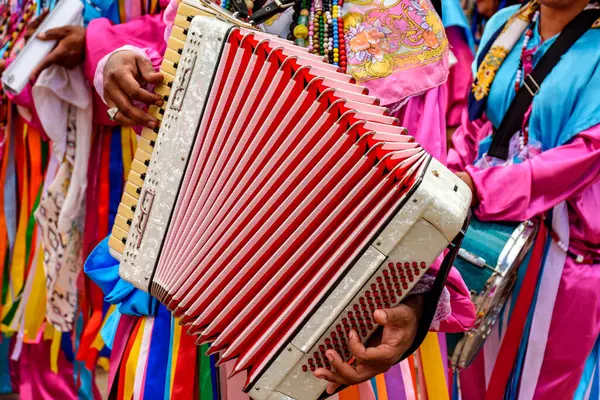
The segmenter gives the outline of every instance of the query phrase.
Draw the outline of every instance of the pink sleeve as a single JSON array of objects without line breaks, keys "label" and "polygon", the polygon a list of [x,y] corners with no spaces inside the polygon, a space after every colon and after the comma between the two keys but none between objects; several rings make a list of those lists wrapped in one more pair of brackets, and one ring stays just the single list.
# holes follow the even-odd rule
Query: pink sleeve
[{"label": "pink sleeve", "polygon": [[471,84],[471,65],[474,59],[474,55],[465,38],[463,28],[455,26],[446,29],[446,33],[453,53],[457,59],[458,63],[451,67],[448,79],[446,83],[448,90],[448,100],[446,116],[446,122],[449,127],[455,127],[460,125],[462,112],[467,108],[467,94]]},{"label": "pink sleeve", "polygon": [[468,111],[464,110],[461,120],[461,126],[456,130],[452,136],[452,147],[448,150],[447,162],[448,168],[454,171],[464,171],[466,167],[474,162],[477,156],[478,150],[478,143],[492,132],[492,124],[484,117],[475,121],[470,121],[468,115]]},{"label": "pink sleeve", "polygon": [[[32,91],[32,87],[33,85],[30,81],[18,95],[14,95],[7,91],[5,92],[8,98],[14,104],[21,107],[26,108],[30,111],[32,116],[31,120],[28,120],[27,123],[40,130],[43,131],[41,128],[41,123],[37,114],[36,109],[33,102]],[[5,67],[8,67],[15,58],[6,59]]]},{"label": "pink sleeve", "polygon": [[177,10],[180,0],[170,0],[165,10],[163,18],[163,22],[166,27],[164,34],[164,40],[166,44],[171,34],[172,27],[174,23],[175,18],[177,14]]},{"label": "pink sleeve", "polygon": [[[445,286],[446,293],[442,293],[436,312],[432,326],[432,330],[449,333],[463,332],[472,327],[475,321],[475,309],[470,297],[470,293],[459,272],[453,267],[448,276]],[[430,268],[428,273],[435,276],[439,270],[443,256],[441,256],[433,264]]]},{"label": "pink sleeve", "polygon": [[475,214],[483,220],[523,221],[550,209],[559,203],[582,192],[600,179],[600,124],[577,135],[573,141],[568,144],[543,152],[532,159],[522,163],[501,167],[493,167],[483,170],[470,165],[466,169],[472,178],[479,201]]},{"label": "pink sleeve", "polygon": [[[84,64],[84,72],[89,82],[93,83],[96,70],[99,63],[107,54],[125,45],[130,45],[145,49],[152,49],[159,54],[164,54],[166,47],[164,37],[165,25],[163,21],[163,14],[157,15],[146,15],[123,24],[113,25],[109,20],[102,18],[92,20],[88,26],[86,34],[86,56]],[[94,119],[97,124],[112,125],[106,113],[107,107],[96,93],[94,99]]]}]

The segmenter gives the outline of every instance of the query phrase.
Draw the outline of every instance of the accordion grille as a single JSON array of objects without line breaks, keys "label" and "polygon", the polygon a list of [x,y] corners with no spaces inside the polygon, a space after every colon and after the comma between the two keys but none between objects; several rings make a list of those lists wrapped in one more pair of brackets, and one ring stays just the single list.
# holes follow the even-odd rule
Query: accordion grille
[{"label": "accordion grille", "polygon": [[129,171],[122,198],[109,241],[109,246],[114,255],[123,255],[129,231],[139,199],[142,187],[164,115],[167,109],[167,105],[179,62],[184,48],[189,27],[194,16],[206,14],[202,11],[182,2],[179,6],[171,36],[168,41],[167,49],[159,71],[165,76],[162,84],[156,86],[153,92],[162,96],[164,103],[162,107],[150,106],[148,112],[160,122],[156,129],[144,128],[137,140],[137,145],[131,170]]}]

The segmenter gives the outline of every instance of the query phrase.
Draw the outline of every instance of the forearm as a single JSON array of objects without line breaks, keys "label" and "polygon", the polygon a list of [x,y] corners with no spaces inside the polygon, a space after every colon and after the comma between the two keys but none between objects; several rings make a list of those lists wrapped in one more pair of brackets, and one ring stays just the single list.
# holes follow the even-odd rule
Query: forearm
[{"label": "forearm", "polygon": [[478,204],[475,211],[478,217],[483,220],[522,221],[549,210],[559,203],[585,190],[600,179],[600,126],[596,126],[576,136],[571,143],[546,151],[531,159],[519,164],[493,167],[482,170],[470,165],[466,170],[472,178],[478,200]]}]

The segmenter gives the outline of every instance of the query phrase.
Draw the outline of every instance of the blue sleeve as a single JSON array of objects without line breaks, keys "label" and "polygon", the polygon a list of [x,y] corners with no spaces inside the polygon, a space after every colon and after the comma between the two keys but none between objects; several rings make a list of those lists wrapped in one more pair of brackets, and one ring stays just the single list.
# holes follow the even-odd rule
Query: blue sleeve
[{"label": "blue sleeve", "polygon": [[105,301],[111,304],[118,304],[118,309],[121,314],[138,316],[145,315],[154,315],[158,306],[158,300],[154,298],[149,294],[136,288],[131,284],[120,278],[119,273],[119,262],[110,255],[108,245],[108,238],[105,238],[92,252],[88,257],[84,265],[84,271],[101,289],[105,295]]}]

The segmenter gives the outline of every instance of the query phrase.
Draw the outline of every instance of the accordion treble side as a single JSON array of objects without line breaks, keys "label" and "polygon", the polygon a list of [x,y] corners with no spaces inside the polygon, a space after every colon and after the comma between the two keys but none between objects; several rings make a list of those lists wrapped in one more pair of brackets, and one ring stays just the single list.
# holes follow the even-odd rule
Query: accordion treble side
[{"label": "accordion treble side", "polygon": [[222,361],[236,359],[235,372],[248,372],[247,392],[254,399],[318,399],[327,385],[311,373],[317,368],[331,368],[323,352],[334,348],[346,360],[352,359],[347,346],[350,329],[357,331],[364,343],[377,327],[372,317],[374,310],[398,305],[463,227],[472,196],[466,185],[444,166],[427,154],[365,90],[318,58],[269,35],[238,27],[218,18],[202,16],[192,20],[172,88],[121,259],[120,276],[163,302],[200,342],[211,342],[210,353],[219,353]]}]

